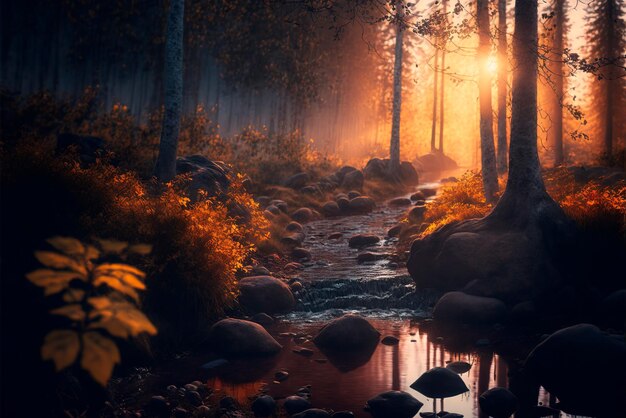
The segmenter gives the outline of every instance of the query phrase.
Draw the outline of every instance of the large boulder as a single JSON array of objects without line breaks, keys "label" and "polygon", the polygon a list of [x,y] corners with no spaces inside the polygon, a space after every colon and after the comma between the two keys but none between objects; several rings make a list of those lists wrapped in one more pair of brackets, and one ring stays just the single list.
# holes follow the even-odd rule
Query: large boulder
[{"label": "large boulder", "polygon": [[350,166],[344,166],[339,169],[339,171],[338,169],[334,175],[336,178],[338,183],[341,184],[346,174],[353,171],[357,171],[358,169],[354,167]]},{"label": "large boulder", "polygon": [[388,182],[395,182],[399,180],[408,185],[418,185],[419,179],[417,171],[411,162],[403,161],[400,164],[400,170],[398,176],[391,176],[389,170],[389,159],[371,158],[363,169],[364,177],[369,180],[380,180]]},{"label": "large boulder", "polygon": [[[407,269],[415,281],[418,288],[434,288],[444,291],[463,289],[465,293],[481,296],[495,297],[511,304],[533,299],[540,295],[545,295],[557,288],[560,282],[560,275],[551,262],[546,249],[522,231],[511,230],[505,231],[492,229],[473,232],[469,227],[459,231],[459,226],[451,224],[422,239],[415,240],[412,244]],[[469,221],[463,225],[471,225]]]},{"label": "large boulder", "polygon": [[411,418],[416,415],[423,405],[424,404],[408,393],[401,391],[389,391],[380,394],[373,398],[367,401],[367,405],[371,414],[375,418]]},{"label": "large boulder", "polygon": [[619,330],[624,330],[626,327],[626,289],[621,289],[612,293],[601,301],[598,311],[598,320],[600,324]]},{"label": "large boulder", "polygon": [[288,285],[279,279],[269,276],[254,276],[241,279],[239,283],[240,294],[239,299],[240,303],[247,309],[255,313],[262,312],[269,314],[280,313],[291,311],[295,305],[295,299]]},{"label": "large boulder", "polygon": [[200,190],[205,191],[208,197],[219,196],[226,192],[230,184],[229,176],[230,170],[229,166],[223,162],[210,160],[203,156],[199,155],[190,155],[192,156],[181,157],[177,158],[176,167],[177,174],[187,174],[189,177],[189,181],[185,186],[185,191],[192,201],[200,199]]},{"label": "large boulder", "polygon": [[384,160],[379,158],[371,158],[367,163],[363,170],[365,178],[369,180],[374,179],[380,180],[381,179],[386,179],[388,174],[387,170],[388,168],[388,160]]},{"label": "large boulder", "polygon": [[97,158],[103,157],[105,154],[105,141],[101,138],[93,136],[87,136],[70,133],[61,133],[57,135],[56,153],[60,154],[72,150],[76,151],[79,161],[85,164],[91,164],[95,162]]},{"label": "large boulder", "polygon": [[316,345],[329,350],[346,351],[353,351],[364,350],[377,345],[380,334],[366,319],[361,316],[352,314],[348,314],[331,321],[322,328],[313,340]]},{"label": "large boulder", "polygon": [[417,185],[419,182],[419,177],[417,171],[413,165],[413,164],[407,161],[403,161],[400,165],[400,177],[403,182],[408,185]]},{"label": "large boulder", "polygon": [[308,173],[304,172],[299,173],[295,174],[287,179],[284,184],[287,187],[294,189],[300,189],[306,186],[306,184],[310,181],[310,177]]},{"label": "large boulder", "polygon": [[569,414],[603,417],[626,417],[626,352],[626,342],[623,336],[604,333],[595,326],[587,324],[579,324],[555,332],[534,348],[525,361],[524,371],[535,384],[543,386],[546,390],[559,399],[561,409]]},{"label": "large boulder", "polygon": [[216,323],[212,326],[209,332],[209,340],[212,348],[218,353],[225,355],[267,355],[276,353],[281,350],[282,346],[260,325],[253,322],[231,318],[227,318]]},{"label": "large boulder", "polygon": [[355,170],[349,172],[345,174],[341,183],[341,186],[346,189],[360,189],[363,187],[364,179],[363,173],[359,170]]},{"label": "large boulder", "polygon": [[444,322],[472,324],[494,324],[502,321],[506,318],[507,312],[506,305],[499,299],[469,295],[461,292],[455,291],[447,293],[441,297],[435,306],[433,313],[434,319]]},{"label": "large boulder", "polygon": [[457,168],[457,163],[449,157],[442,153],[438,152],[432,152],[419,157],[415,162],[419,172],[438,172]]}]

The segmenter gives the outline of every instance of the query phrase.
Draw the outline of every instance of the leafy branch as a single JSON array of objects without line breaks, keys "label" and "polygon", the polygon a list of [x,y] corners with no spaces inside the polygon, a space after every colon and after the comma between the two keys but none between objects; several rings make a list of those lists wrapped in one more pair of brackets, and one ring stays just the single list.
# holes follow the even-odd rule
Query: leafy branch
[{"label": "leafy branch", "polygon": [[70,324],[68,328],[52,330],[45,336],[41,354],[43,360],[52,360],[57,372],[78,363],[98,383],[105,386],[111,377],[114,366],[121,361],[119,349],[114,339],[128,339],[142,334],[155,335],[158,330],[137,306],[140,300],[139,291],[146,289],[144,272],[128,264],[106,262],[102,260],[114,256],[123,260],[130,254],[147,255],[152,251],[151,246],[142,244],[134,245],[118,241],[98,240],[96,245],[85,244],[75,238],[65,237],[56,237],[46,240],[55,251],[35,251],[35,257],[44,267],[28,273],[25,277],[32,283],[42,288],[46,297],[61,295],[64,304],[51,310],[50,314],[66,318]]}]

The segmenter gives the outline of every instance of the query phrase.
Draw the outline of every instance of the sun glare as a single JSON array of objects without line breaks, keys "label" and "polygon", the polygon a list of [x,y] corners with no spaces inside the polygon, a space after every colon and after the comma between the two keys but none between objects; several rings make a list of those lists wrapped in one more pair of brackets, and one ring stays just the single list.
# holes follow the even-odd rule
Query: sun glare
[{"label": "sun glare", "polygon": [[494,75],[497,73],[498,67],[497,57],[490,55],[485,63],[487,71],[491,74]]}]

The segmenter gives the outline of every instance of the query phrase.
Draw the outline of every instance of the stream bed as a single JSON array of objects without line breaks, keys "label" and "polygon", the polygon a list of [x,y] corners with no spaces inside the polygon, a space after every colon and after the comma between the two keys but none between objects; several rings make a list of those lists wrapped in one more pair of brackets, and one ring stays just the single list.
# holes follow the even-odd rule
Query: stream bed
[{"label": "stream bed", "polygon": [[[420,412],[445,410],[469,417],[479,417],[478,398],[483,391],[496,386],[508,387],[509,358],[515,358],[508,349],[506,357],[498,353],[491,341],[486,338],[455,344],[457,335],[431,330],[429,315],[437,296],[424,293],[416,294],[414,284],[403,263],[396,263],[391,256],[378,261],[359,264],[356,259],[360,250],[392,255],[397,242],[396,238],[387,238],[387,230],[398,222],[411,206],[391,206],[383,202],[370,214],[318,220],[305,225],[306,238],[303,244],[312,254],[311,260],[291,276],[302,282],[304,286],[295,311],[282,317],[266,328],[284,348],[273,357],[222,360],[210,353],[200,350],[160,365],[125,382],[126,392],[134,394],[124,401],[128,404],[143,404],[151,395],[163,393],[168,385],[182,386],[195,380],[200,380],[213,390],[212,401],[215,405],[223,396],[232,396],[245,410],[259,393],[267,393],[278,401],[294,394],[309,385],[312,406],[336,411],[349,410],[357,417],[371,417],[363,408],[367,400],[384,391],[400,390],[409,392],[424,404]],[[326,322],[345,313],[357,313],[367,317],[383,336],[396,336],[400,342],[396,345],[379,345],[371,352],[339,358],[320,351],[310,340]],[[409,387],[423,373],[435,366],[445,367],[451,361],[463,361],[471,364],[469,371],[461,375],[470,392],[435,403]],[[373,234],[381,238],[378,244],[361,250],[349,248],[348,239],[355,234]],[[438,189],[442,184],[427,181],[416,188]],[[548,406],[550,396],[541,390],[538,402]],[[293,351],[296,346],[313,350],[306,356]],[[280,371],[289,373],[286,379],[277,382],[275,374]],[[341,239],[328,240],[332,233],[342,233]],[[523,359],[525,348],[516,347]],[[446,175],[459,175],[459,171]]]}]

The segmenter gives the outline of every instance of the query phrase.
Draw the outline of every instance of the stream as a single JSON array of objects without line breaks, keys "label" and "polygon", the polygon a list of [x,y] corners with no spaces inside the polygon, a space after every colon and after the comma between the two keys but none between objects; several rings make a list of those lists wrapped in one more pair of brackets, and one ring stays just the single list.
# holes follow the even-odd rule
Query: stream
[{"label": "stream", "polygon": [[[485,339],[455,344],[456,336],[432,329],[429,317],[435,295],[415,294],[414,284],[405,267],[386,258],[378,261],[358,264],[356,258],[360,250],[392,254],[397,242],[395,238],[386,238],[388,229],[399,221],[407,210],[407,206],[396,207],[381,203],[371,214],[318,220],[305,225],[306,238],[303,246],[312,252],[312,260],[292,276],[304,283],[305,291],[300,295],[296,310],[265,328],[284,346],[280,353],[270,358],[236,359],[222,364],[210,363],[218,358],[209,353],[192,353],[156,367],[134,382],[129,382],[134,399],[127,399],[129,404],[144,402],[151,394],[162,393],[168,384],[180,386],[199,379],[214,390],[216,403],[222,396],[231,396],[241,405],[248,406],[257,394],[266,392],[278,401],[296,393],[310,384],[311,402],[315,408],[352,411],[356,417],[372,417],[363,408],[367,400],[384,391],[401,390],[408,392],[424,403],[421,412],[446,410],[469,417],[479,417],[478,396],[493,386],[508,386],[508,358],[494,351],[491,342]],[[310,340],[326,322],[345,313],[358,313],[368,318],[383,336],[392,335],[399,339],[399,344],[390,346],[379,344],[371,354],[338,358],[324,354]],[[450,361],[463,361],[471,364],[470,370],[460,376],[471,391],[436,403],[412,389],[410,385],[423,373],[435,366],[445,367]],[[362,250],[349,248],[347,240],[355,234],[373,234],[381,237],[380,243]],[[310,348],[314,353],[308,357],[293,351],[296,346]],[[274,379],[276,371],[287,371],[288,378],[280,382]],[[549,395],[543,390],[539,395],[540,404],[549,405]],[[439,182],[425,182],[416,188],[440,188]],[[339,240],[329,240],[327,236],[338,232],[343,235]],[[445,175],[459,175],[459,171]]]}]

